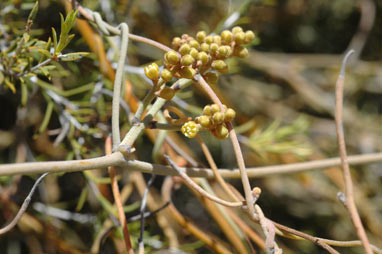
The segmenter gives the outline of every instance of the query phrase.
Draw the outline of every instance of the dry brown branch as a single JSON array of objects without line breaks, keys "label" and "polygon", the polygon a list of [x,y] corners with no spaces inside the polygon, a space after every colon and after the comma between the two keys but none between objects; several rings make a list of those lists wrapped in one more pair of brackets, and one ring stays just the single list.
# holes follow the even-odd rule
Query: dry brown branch
[{"label": "dry brown branch", "polygon": [[345,185],[345,192],[346,198],[344,203],[350,215],[358,236],[362,242],[364,248],[367,254],[372,254],[372,250],[364,228],[356,207],[353,192],[353,186],[347,156],[344,136],[342,118],[343,98],[343,94],[345,71],[346,63],[350,55],[355,51],[351,50],[345,55],[342,65],[341,71],[338,77],[336,84],[336,111],[335,118],[338,143]]},{"label": "dry brown branch", "polygon": [[[115,170],[113,166],[109,166],[108,169],[111,181],[111,185],[115,203],[117,208],[118,213],[118,217],[123,231],[124,241],[125,241],[126,249],[129,253],[134,253],[134,251],[132,247],[130,236],[127,226],[125,214],[123,209],[123,205],[121,199],[120,193],[117,180],[115,176]],[[106,154],[111,154],[112,150],[111,138],[109,136],[106,140],[105,144],[105,148]]]}]

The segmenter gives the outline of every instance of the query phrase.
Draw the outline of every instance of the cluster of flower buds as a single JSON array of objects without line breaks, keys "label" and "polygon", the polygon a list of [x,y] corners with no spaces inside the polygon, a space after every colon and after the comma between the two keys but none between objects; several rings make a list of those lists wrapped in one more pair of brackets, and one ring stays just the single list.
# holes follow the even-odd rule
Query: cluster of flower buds
[{"label": "cluster of flower buds", "polygon": [[[248,55],[248,50],[242,46],[248,44],[256,37],[252,31],[248,31],[244,32],[241,27],[234,27],[231,31],[227,30],[223,31],[220,35],[208,35],[203,31],[198,32],[195,38],[185,34],[180,37],[175,37],[172,42],[173,51],[170,51],[165,54],[164,59],[165,67],[161,74],[162,79],[169,81],[174,76],[178,78],[185,78],[192,79],[197,72],[204,73],[211,68],[219,72],[224,74],[228,72],[228,66],[225,61],[227,59],[234,56],[243,58]],[[217,77],[208,77],[211,79],[217,80]],[[210,76],[217,75],[210,72]]]},{"label": "cluster of flower buds", "polygon": [[186,137],[191,138],[195,137],[200,129],[205,129],[210,131],[216,138],[221,139],[227,139],[229,132],[226,123],[231,121],[235,118],[236,114],[234,110],[223,105],[224,111],[223,113],[217,104],[213,104],[211,105],[206,105],[203,110],[203,114],[200,116],[195,118],[195,121],[188,121],[182,126],[181,131]]}]

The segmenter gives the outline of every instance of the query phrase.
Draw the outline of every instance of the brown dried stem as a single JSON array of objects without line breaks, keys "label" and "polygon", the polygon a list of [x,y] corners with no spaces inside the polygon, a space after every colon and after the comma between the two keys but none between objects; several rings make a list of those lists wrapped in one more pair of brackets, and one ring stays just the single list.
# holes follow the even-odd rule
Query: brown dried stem
[{"label": "brown dried stem", "polygon": [[335,117],[337,136],[338,143],[343,173],[345,185],[345,193],[346,199],[344,203],[349,213],[358,236],[362,243],[365,250],[367,254],[372,254],[372,250],[364,228],[356,207],[353,192],[353,186],[349,166],[345,144],[344,134],[343,129],[342,114],[343,108],[343,96],[344,80],[346,63],[351,54],[355,51],[351,49],[345,56],[342,65],[341,71],[338,77],[336,84],[336,112]]},{"label": "brown dried stem", "polygon": [[[134,251],[132,247],[130,236],[127,226],[125,214],[124,212],[122,203],[119,189],[117,180],[115,176],[115,170],[113,166],[109,166],[108,169],[111,181],[111,185],[114,198],[118,213],[118,217],[122,228],[123,230],[124,241],[126,246],[126,248],[129,254],[134,253]],[[105,144],[105,148],[106,154],[111,154],[112,148],[111,140],[110,137],[108,137]]]}]

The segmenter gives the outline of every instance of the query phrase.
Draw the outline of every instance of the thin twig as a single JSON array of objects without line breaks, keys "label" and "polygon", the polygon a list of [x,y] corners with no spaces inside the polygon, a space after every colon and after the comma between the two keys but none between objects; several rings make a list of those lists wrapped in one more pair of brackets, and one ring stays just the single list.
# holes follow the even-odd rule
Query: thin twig
[{"label": "thin twig", "polygon": [[[109,155],[89,159],[60,161],[36,162],[5,164],[0,164],[0,176],[4,176],[21,174],[25,175],[32,174],[36,174],[48,172],[54,173],[63,172],[71,172],[82,171],[97,168],[106,168],[109,166],[117,166],[128,170],[139,171],[143,173],[147,173],[161,175],[174,176],[178,175],[177,171],[169,166],[154,164],[137,160],[126,160],[120,152],[116,152]],[[247,173],[250,178],[257,178],[283,174],[288,174],[323,169],[342,165],[341,164],[340,158],[327,159],[305,162],[281,165],[248,168]],[[348,163],[352,165],[356,165],[380,162],[382,161],[382,153],[374,153],[370,154],[348,156]],[[191,177],[198,177],[215,178],[214,173],[209,169],[192,167],[194,168],[179,168]],[[235,179],[240,178],[240,171],[237,169],[218,169],[221,176],[226,179]]]},{"label": "thin twig", "polygon": [[120,143],[119,117],[120,100],[120,96],[123,79],[123,70],[125,63],[127,53],[129,28],[126,23],[120,23],[121,39],[121,49],[119,53],[119,57],[114,84],[113,90],[112,111],[112,127],[113,151]]},{"label": "thin twig", "polygon": [[241,207],[245,204],[242,202],[230,202],[226,201],[214,196],[207,192],[197,184],[185,173],[174,163],[168,155],[164,155],[164,156],[169,164],[176,170],[185,182],[186,183],[192,188],[202,195],[211,200],[225,206],[232,207]]},{"label": "thin twig", "polygon": [[149,194],[149,189],[153,182],[154,182],[156,175],[152,174],[152,175],[146,186],[146,188],[143,195],[140,208],[140,224],[141,222],[140,229],[140,235],[138,241],[139,254],[144,254],[144,245],[143,241],[144,233],[144,221],[145,217],[144,215],[146,207],[148,192]]},{"label": "thin twig", "polygon": [[48,173],[45,173],[39,177],[34,184],[31,190],[25,199],[23,203],[18,212],[14,218],[9,224],[4,227],[0,229],[0,235],[7,233],[9,231],[18,223],[22,216],[25,212],[28,207],[34,193],[37,187]]},{"label": "thin twig", "polygon": [[[115,176],[115,170],[113,166],[108,167],[108,168],[111,181],[111,185],[115,203],[117,208],[119,221],[121,225],[123,232],[124,240],[128,253],[134,253],[132,246],[129,232],[127,227],[125,214],[124,212],[120,194],[117,180]],[[111,141],[109,136],[105,142],[105,146],[106,154],[110,154],[112,149]]]},{"label": "thin twig", "polygon": [[237,202],[239,200],[237,197],[231,190],[224,180],[224,179],[219,172],[219,171],[213,158],[207,146],[199,135],[197,135],[196,138],[199,143],[206,158],[212,170],[213,171],[217,181],[228,195],[232,198],[231,199]]},{"label": "thin twig", "polygon": [[367,254],[372,254],[372,250],[364,228],[356,207],[353,192],[353,186],[347,156],[344,136],[342,119],[343,103],[343,94],[345,71],[346,63],[350,55],[354,53],[354,50],[350,50],[345,56],[342,64],[341,71],[338,77],[336,84],[336,112],[335,117],[337,136],[338,144],[342,166],[345,185],[345,195],[346,197],[345,204],[351,217],[353,224]]}]

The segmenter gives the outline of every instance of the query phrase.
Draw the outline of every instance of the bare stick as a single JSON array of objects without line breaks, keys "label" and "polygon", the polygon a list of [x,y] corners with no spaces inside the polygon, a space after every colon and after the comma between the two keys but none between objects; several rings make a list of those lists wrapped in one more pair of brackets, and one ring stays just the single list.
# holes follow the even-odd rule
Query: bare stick
[{"label": "bare stick", "polygon": [[[82,171],[97,168],[106,168],[109,166],[116,166],[130,170],[160,175],[177,176],[178,172],[169,166],[154,164],[137,160],[126,160],[120,152],[116,152],[109,155],[89,159],[60,161],[38,162],[33,162],[9,164],[0,164],[0,176],[23,174],[37,174],[47,172],[55,173],[62,172],[71,172]],[[325,159],[307,162],[250,168],[247,169],[247,173],[250,178],[266,177],[275,175],[296,173],[333,167],[341,165],[340,158]],[[382,153],[372,153],[374,154],[354,155],[348,157],[348,163],[355,165],[373,163],[382,161]],[[198,177],[215,178],[214,174],[210,169],[202,168],[181,168],[182,171],[186,172],[189,177]],[[223,178],[230,179],[235,179],[240,178],[240,171],[237,169],[219,169],[219,172]]]},{"label": "bare stick", "polygon": [[346,63],[350,55],[354,53],[354,50],[350,50],[345,56],[342,64],[341,71],[338,77],[336,84],[336,112],[335,117],[337,136],[340,155],[344,178],[345,186],[345,194],[346,196],[345,205],[350,215],[358,236],[362,243],[365,250],[367,254],[372,254],[372,250],[364,228],[356,207],[353,194],[353,188],[351,176],[347,156],[344,137],[342,117],[343,105],[343,96],[344,80]]},{"label": "bare stick", "polygon": [[199,143],[206,158],[212,170],[213,171],[217,181],[228,195],[230,196],[232,200],[237,201],[239,201],[238,197],[235,195],[234,194],[224,180],[224,179],[220,174],[215,162],[207,146],[199,135],[197,134],[196,138]]},{"label": "bare stick", "polygon": [[[125,214],[124,212],[120,194],[117,180],[115,176],[115,170],[113,166],[108,167],[108,168],[111,181],[111,185],[115,203],[117,208],[118,213],[118,217],[123,231],[124,240],[128,253],[134,253],[131,242],[130,237],[130,235],[127,227]],[[112,149],[111,150],[112,147],[110,138],[107,138],[105,146],[106,154],[110,154]]]},{"label": "bare stick", "polygon": [[31,190],[25,199],[21,207],[16,215],[12,221],[6,226],[0,229],[0,235],[7,233],[9,231],[18,223],[22,216],[25,212],[28,207],[34,193],[37,187],[43,179],[48,173],[45,173],[39,177],[34,184]]},{"label": "bare stick", "polygon": [[185,182],[186,183],[193,189],[199,193],[203,196],[215,202],[225,206],[232,207],[241,207],[245,204],[242,202],[229,202],[221,199],[210,194],[203,189],[197,184],[180,169],[171,159],[168,155],[164,155],[167,161],[179,174]]}]

